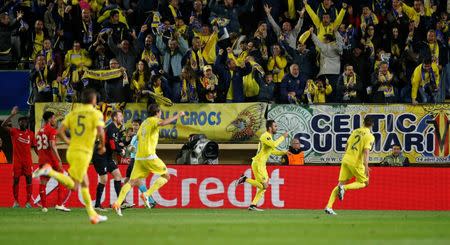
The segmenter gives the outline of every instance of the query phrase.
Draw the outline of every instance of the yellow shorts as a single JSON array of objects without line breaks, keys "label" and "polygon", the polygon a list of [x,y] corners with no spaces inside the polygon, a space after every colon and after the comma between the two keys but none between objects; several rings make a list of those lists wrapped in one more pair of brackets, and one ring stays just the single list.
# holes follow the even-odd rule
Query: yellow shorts
[{"label": "yellow shorts", "polygon": [[66,156],[68,162],[70,167],[69,168],[68,172],[71,177],[75,180],[81,183],[82,182],[84,177],[87,173],[88,168],[91,161],[92,156],[93,155],[83,151],[67,151]]},{"label": "yellow shorts", "polygon": [[252,171],[255,177],[255,180],[261,183],[265,183],[268,182],[269,179],[267,170],[265,165],[259,164],[255,162],[252,162]]},{"label": "yellow shorts", "polygon": [[157,158],[156,159],[146,160],[135,160],[135,161],[132,172],[131,171],[130,179],[134,179],[145,178],[151,173],[155,174],[162,175],[167,173],[167,168],[163,161],[161,159]]},{"label": "yellow shorts", "polygon": [[354,177],[356,178],[357,182],[359,182],[363,183],[368,181],[368,178],[365,173],[365,168],[363,165],[355,166],[344,163],[342,163],[341,166],[339,176],[339,180],[340,182],[344,182]]}]

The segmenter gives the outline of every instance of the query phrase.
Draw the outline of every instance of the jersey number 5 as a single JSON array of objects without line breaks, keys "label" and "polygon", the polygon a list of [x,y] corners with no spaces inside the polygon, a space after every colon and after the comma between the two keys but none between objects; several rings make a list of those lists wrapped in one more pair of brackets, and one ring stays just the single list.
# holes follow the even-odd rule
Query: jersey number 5
[{"label": "jersey number 5", "polygon": [[75,134],[78,136],[80,136],[84,134],[85,130],[85,125],[84,121],[85,117],[84,115],[79,115],[77,119],[77,127],[75,129]]},{"label": "jersey number 5", "polygon": [[361,138],[361,137],[360,135],[356,135],[355,137],[356,141],[352,144],[351,149],[353,150],[357,150],[357,147],[356,147],[359,142],[360,142]]}]

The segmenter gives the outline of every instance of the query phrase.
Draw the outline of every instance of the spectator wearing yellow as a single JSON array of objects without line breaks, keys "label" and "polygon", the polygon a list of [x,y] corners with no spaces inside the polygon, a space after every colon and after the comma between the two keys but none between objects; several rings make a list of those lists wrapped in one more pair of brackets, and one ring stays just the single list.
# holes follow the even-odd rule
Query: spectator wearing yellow
[{"label": "spectator wearing yellow", "polygon": [[416,27],[419,25],[421,16],[427,16],[427,17],[431,16],[434,11],[432,9],[430,5],[430,0],[425,1],[426,5],[425,6],[422,0],[414,0],[413,7],[408,6],[408,5],[403,2],[401,4],[402,9],[411,21],[414,21]]},{"label": "spectator wearing yellow", "polygon": [[133,101],[137,102],[146,103],[148,102],[148,97],[142,96],[142,92],[145,88],[147,84],[150,80],[151,73],[147,63],[145,60],[140,60],[137,64],[137,68],[135,72],[134,72],[132,76],[131,89],[133,93]]},{"label": "spectator wearing yellow", "polygon": [[267,67],[268,71],[272,73],[273,75],[273,82],[277,83],[281,82],[285,74],[285,69],[287,65],[287,61],[286,56],[282,54],[280,45],[276,44],[272,46],[272,56],[269,58]]},{"label": "spectator wearing yellow", "polygon": [[88,52],[84,49],[81,48],[81,43],[78,41],[74,41],[73,45],[73,49],[70,50],[66,52],[64,63],[66,68],[70,67],[74,60],[79,60],[77,59],[83,60],[89,57]]},{"label": "spectator wearing yellow", "polygon": [[411,80],[412,90],[411,92],[412,104],[418,104],[417,97],[420,96],[422,103],[436,103],[437,98],[439,91],[439,85],[440,79],[439,70],[436,64],[432,62],[431,58],[426,58],[423,63],[416,67],[413,73]]},{"label": "spectator wearing yellow", "polygon": [[342,8],[339,13],[335,21],[331,23],[331,19],[329,14],[325,12],[322,16],[322,20],[320,20],[320,19],[311,7],[307,2],[307,0],[303,0],[306,10],[314,24],[317,30],[317,35],[319,39],[319,40],[324,41],[326,33],[327,34],[333,35],[335,29],[337,29],[342,22],[346,11],[347,5],[346,3],[342,3]]},{"label": "spectator wearing yellow", "polygon": [[363,85],[358,76],[354,71],[353,65],[347,63],[344,67],[344,72],[340,75],[337,86],[337,94],[340,100],[342,96],[342,102],[347,103],[357,103],[361,101],[361,96],[363,88]]},{"label": "spectator wearing yellow", "polygon": [[433,63],[437,65],[440,71],[444,65],[448,63],[447,60],[446,50],[444,45],[443,45],[437,40],[436,35],[436,31],[432,29],[428,30],[426,39],[428,39],[422,45],[422,47],[420,51],[420,54],[422,58],[431,57]]},{"label": "spectator wearing yellow", "polygon": [[44,32],[44,24],[42,20],[36,20],[35,25],[35,29],[31,36],[32,48],[33,50],[31,55],[31,59],[34,60],[38,54],[43,48],[43,43],[44,41],[48,36],[46,32]]},{"label": "spectator wearing yellow", "polygon": [[326,103],[326,97],[332,93],[333,89],[331,85],[329,84],[328,80],[325,80],[325,82],[321,79],[317,79],[315,83],[313,80],[308,80],[307,83],[307,89],[305,92],[310,94],[312,96],[308,97],[308,103],[315,103],[313,104],[320,103]]},{"label": "spectator wearing yellow", "polygon": [[394,73],[390,72],[389,65],[387,61],[381,61],[378,69],[374,71],[371,77],[372,89],[372,98],[374,103],[393,103],[397,102],[397,94],[396,87],[399,82],[398,78]]},{"label": "spectator wearing yellow", "polygon": [[361,20],[361,24],[360,26],[363,32],[364,32],[367,26],[370,25],[378,25],[379,22],[377,16],[372,11],[369,6],[365,5],[364,5],[362,9]]}]

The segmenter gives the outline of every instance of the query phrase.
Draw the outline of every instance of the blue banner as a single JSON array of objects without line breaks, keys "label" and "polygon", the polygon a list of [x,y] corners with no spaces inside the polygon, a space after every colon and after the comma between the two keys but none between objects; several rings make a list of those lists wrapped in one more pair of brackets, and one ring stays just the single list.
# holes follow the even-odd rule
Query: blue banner
[{"label": "blue banner", "polygon": [[28,110],[29,106],[27,104],[29,93],[29,71],[0,71],[0,111],[10,110],[14,106],[18,106],[21,111]]}]

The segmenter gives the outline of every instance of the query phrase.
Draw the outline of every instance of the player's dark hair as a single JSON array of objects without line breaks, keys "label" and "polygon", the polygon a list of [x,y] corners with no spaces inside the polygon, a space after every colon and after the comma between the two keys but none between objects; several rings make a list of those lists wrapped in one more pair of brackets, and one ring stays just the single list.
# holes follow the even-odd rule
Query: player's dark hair
[{"label": "player's dark hair", "polygon": [[43,115],[43,120],[46,122],[48,122],[49,119],[55,115],[53,112],[49,111],[45,111]]},{"label": "player's dark hair", "polygon": [[23,120],[27,121],[30,119],[26,116],[22,116],[24,117],[19,117],[18,119],[19,123],[21,121],[25,121]]},{"label": "player's dark hair", "polygon": [[81,102],[84,104],[88,104],[92,103],[92,102],[97,95],[96,91],[93,89],[88,88],[88,89],[83,90],[83,91],[81,95]]},{"label": "player's dark hair", "polygon": [[122,111],[118,110],[116,110],[112,112],[111,117],[113,119],[119,114],[117,113],[122,113]]},{"label": "player's dark hair", "polygon": [[374,122],[371,116],[365,116],[364,121],[364,125],[365,127],[369,127],[373,126]]},{"label": "player's dark hair", "polygon": [[160,108],[158,104],[150,104],[148,107],[148,116],[152,117],[153,116],[157,115],[157,114],[160,110]]},{"label": "player's dark hair", "polygon": [[272,127],[272,125],[276,122],[273,120],[267,120],[266,123],[266,130],[267,130]]},{"label": "player's dark hair", "polygon": [[138,123],[140,126],[142,122],[142,120],[138,118],[139,119],[133,119],[132,123]]}]

